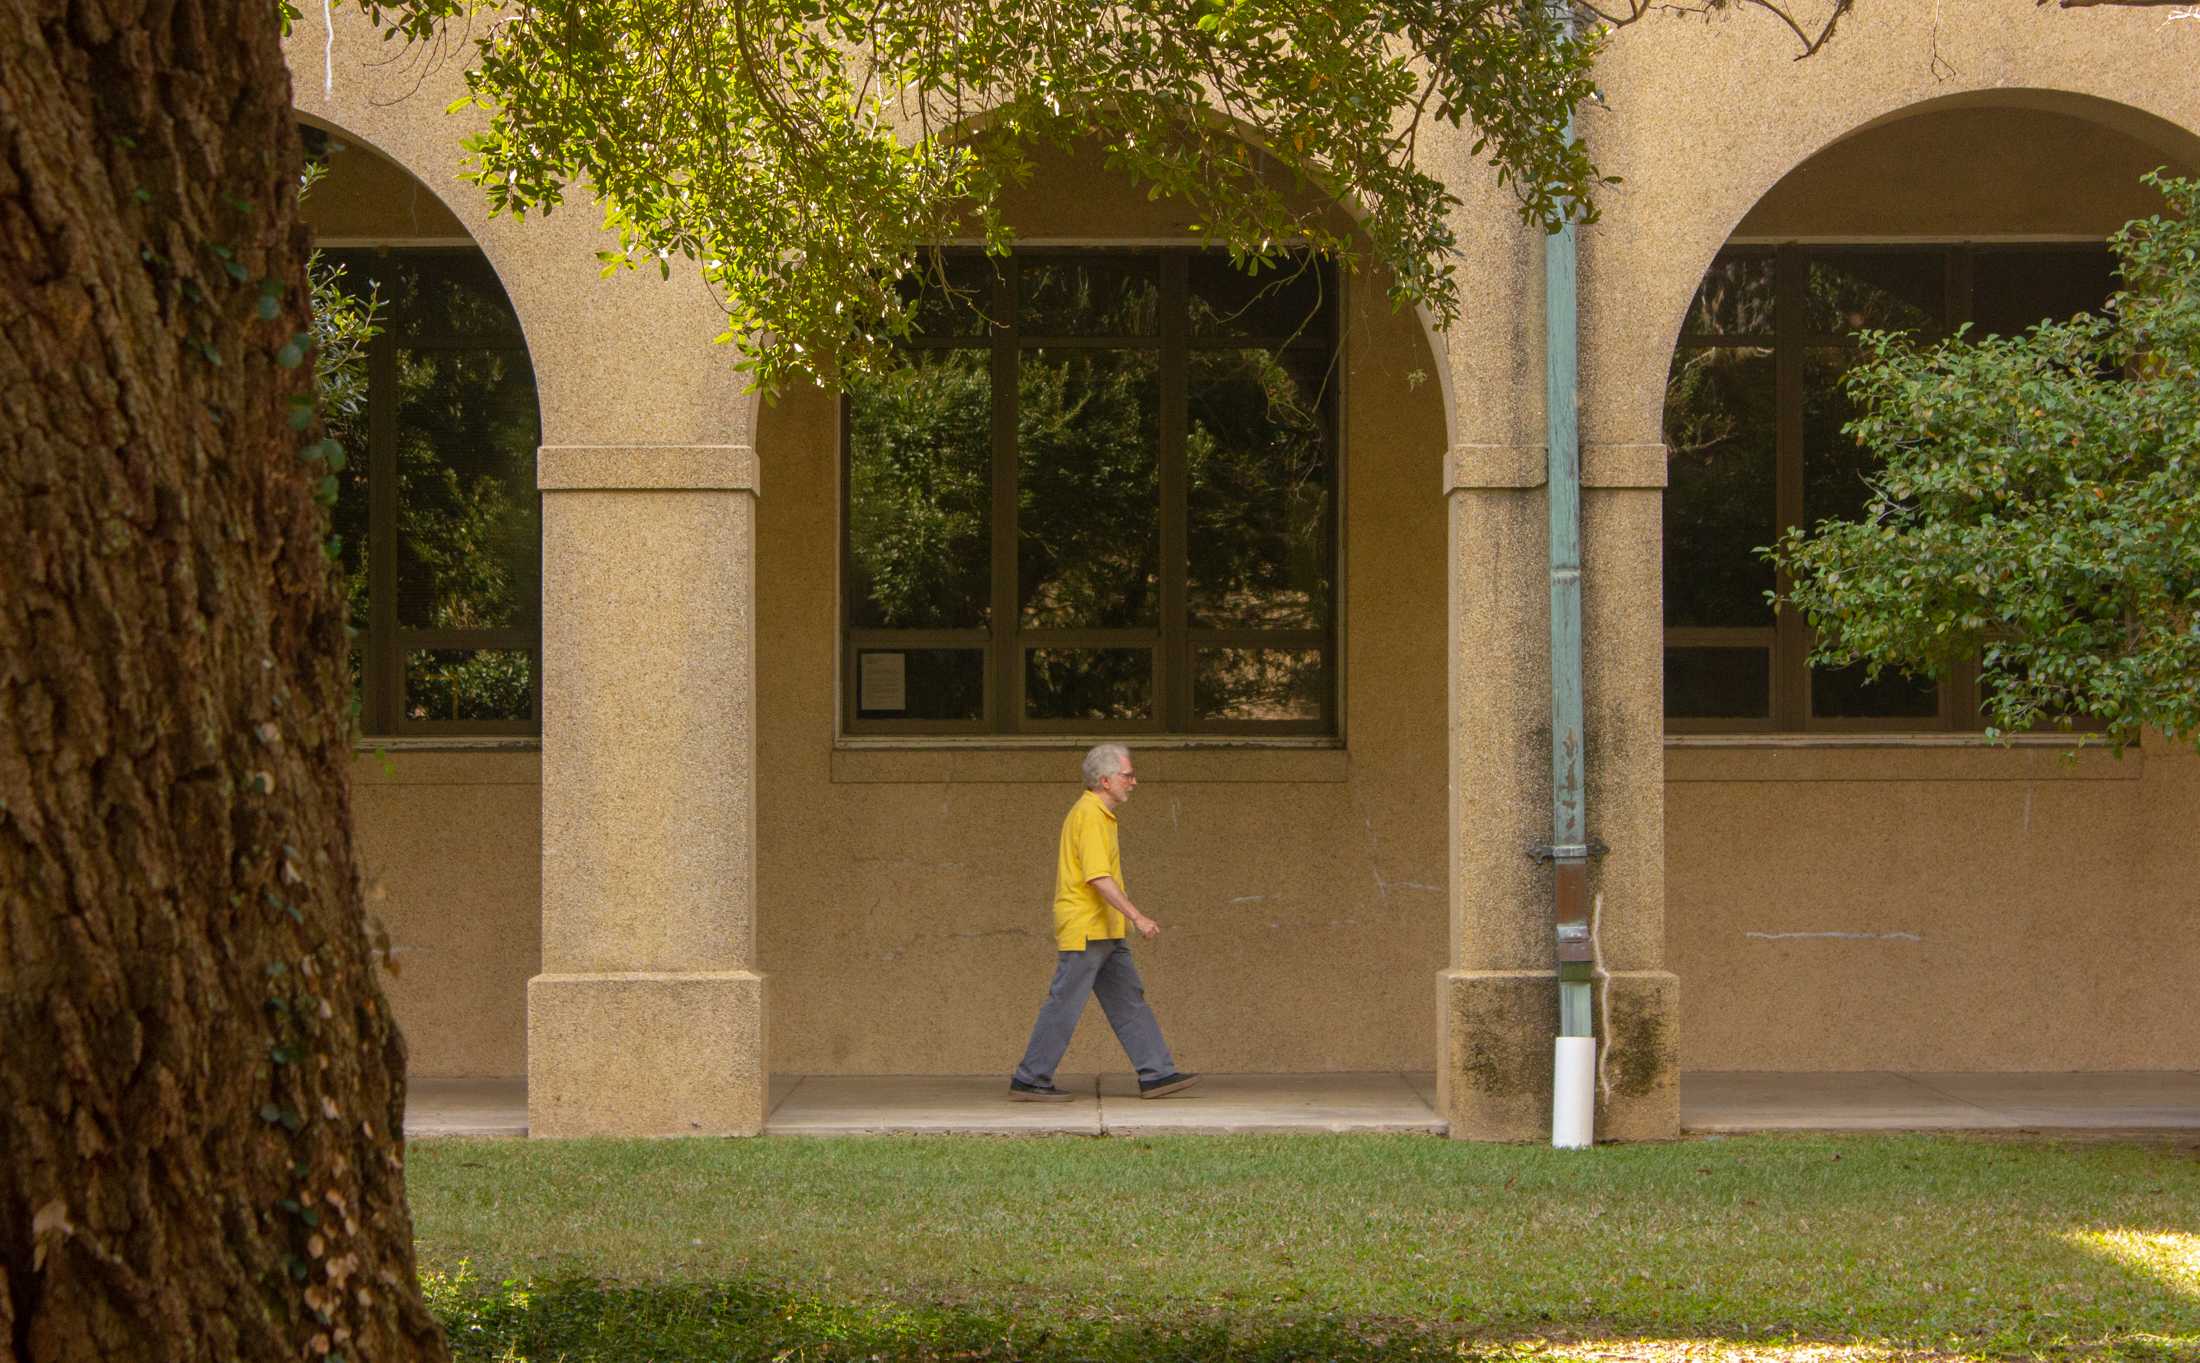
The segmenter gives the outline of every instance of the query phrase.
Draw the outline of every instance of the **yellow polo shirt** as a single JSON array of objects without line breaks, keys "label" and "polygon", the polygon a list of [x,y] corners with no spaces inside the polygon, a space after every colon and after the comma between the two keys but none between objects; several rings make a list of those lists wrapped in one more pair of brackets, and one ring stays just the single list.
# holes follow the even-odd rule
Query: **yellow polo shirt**
[{"label": "yellow polo shirt", "polygon": [[1062,824],[1058,853],[1057,881],[1053,909],[1057,947],[1064,951],[1082,951],[1090,939],[1124,938],[1127,925],[1124,916],[1106,904],[1088,882],[1095,878],[1108,875],[1127,894],[1121,870],[1117,819],[1096,793],[1087,790],[1073,806]]}]

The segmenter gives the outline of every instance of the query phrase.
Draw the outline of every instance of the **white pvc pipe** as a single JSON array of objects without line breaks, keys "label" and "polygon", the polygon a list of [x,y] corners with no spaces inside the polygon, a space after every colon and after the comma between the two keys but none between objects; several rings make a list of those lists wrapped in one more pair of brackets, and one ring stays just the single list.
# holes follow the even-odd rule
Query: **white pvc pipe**
[{"label": "white pvc pipe", "polygon": [[1555,1038],[1552,1146],[1562,1149],[1587,1149],[1594,1144],[1594,1114],[1597,1041],[1590,1036],[1562,1036]]}]

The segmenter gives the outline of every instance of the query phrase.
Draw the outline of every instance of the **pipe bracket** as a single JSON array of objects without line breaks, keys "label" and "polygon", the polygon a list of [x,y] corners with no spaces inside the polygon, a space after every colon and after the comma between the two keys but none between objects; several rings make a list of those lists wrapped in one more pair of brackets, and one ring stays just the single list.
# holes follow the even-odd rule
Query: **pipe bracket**
[{"label": "pipe bracket", "polygon": [[1609,853],[1610,847],[1600,839],[1592,838],[1585,843],[1571,844],[1554,844],[1530,841],[1526,850],[1531,859],[1539,863],[1566,861],[1583,861],[1593,858],[1600,858]]}]

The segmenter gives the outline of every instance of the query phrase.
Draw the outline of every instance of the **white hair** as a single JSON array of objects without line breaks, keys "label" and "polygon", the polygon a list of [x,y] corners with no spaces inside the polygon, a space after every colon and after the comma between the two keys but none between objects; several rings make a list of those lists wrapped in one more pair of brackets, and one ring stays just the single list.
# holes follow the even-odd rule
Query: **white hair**
[{"label": "white hair", "polygon": [[1121,765],[1129,760],[1129,751],[1124,744],[1110,742],[1094,746],[1082,758],[1081,771],[1085,789],[1096,789],[1103,778],[1118,774]]}]

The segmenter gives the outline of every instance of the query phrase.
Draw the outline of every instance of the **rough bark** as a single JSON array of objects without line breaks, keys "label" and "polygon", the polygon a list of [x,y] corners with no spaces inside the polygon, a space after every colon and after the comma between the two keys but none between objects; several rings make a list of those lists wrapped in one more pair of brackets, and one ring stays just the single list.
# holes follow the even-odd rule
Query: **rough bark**
[{"label": "rough bark", "polygon": [[312,489],[324,470],[298,453],[319,432],[289,423],[311,371],[283,348],[306,329],[303,234],[296,221],[297,144],[271,0],[0,0],[0,1361],[442,1357],[445,1348],[417,1290],[401,1167],[402,1047],[377,982],[351,839],[345,641]]}]

